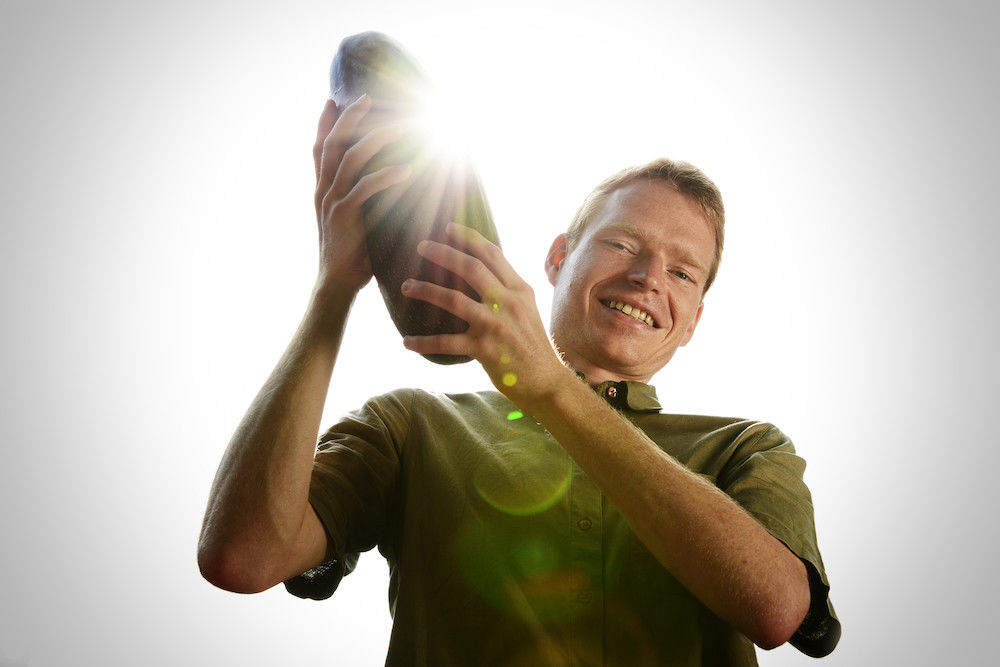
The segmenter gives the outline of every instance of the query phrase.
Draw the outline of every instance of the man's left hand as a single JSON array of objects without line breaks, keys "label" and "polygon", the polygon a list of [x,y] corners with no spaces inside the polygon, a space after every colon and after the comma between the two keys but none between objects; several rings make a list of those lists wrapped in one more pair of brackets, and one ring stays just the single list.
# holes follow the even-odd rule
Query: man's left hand
[{"label": "man's left hand", "polygon": [[483,367],[496,387],[518,406],[527,411],[534,402],[554,393],[565,380],[568,370],[562,363],[547,334],[536,304],[532,288],[515,272],[498,247],[473,229],[452,223],[446,228],[450,239],[465,252],[449,245],[426,240],[419,244],[417,250],[424,258],[441,266],[465,280],[481,296],[477,302],[460,291],[413,279],[403,282],[402,293],[408,297],[422,300],[437,306],[468,322],[469,327],[464,333],[405,337],[404,344],[408,349],[423,354],[465,355],[476,359]]}]

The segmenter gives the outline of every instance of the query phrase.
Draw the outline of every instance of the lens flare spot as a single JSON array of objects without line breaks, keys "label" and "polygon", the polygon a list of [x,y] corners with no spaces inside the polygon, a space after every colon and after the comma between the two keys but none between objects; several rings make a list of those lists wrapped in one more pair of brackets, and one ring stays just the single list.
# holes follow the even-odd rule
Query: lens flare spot
[{"label": "lens flare spot", "polygon": [[502,353],[500,359],[500,363],[504,365],[508,365],[509,364],[511,360],[510,356],[506,353]]},{"label": "lens flare spot", "polygon": [[524,417],[523,412],[515,410],[508,413],[507,418],[508,421],[512,421],[520,419]]},{"label": "lens flare spot", "polygon": [[[540,513],[550,508],[564,498],[572,479],[572,461],[556,443],[542,438],[539,434],[529,432],[509,441],[497,444],[492,456],[478,464],[472,473],[472,482],[479,496],[494,508],[506,514],[516,516],[528,516]],[[534,426],[531,421],[517,421],[512,419],[511,429],[519,429]]]},{"label": "lens flare spot", "polygon": [[571,551],[565,541],[543,532],[536,526],[509,518],[493,522],[466,526],[456,541],[457,555],[466,583],[484,599],[497,608],[521,620],[533,623],[565,620],[577,617],[585,610],[578,602],[579,591],[589,587],[597,573],[587,571],[581,564],[573,562]]},{"label": "lens flare spot", "polygon": [[491,304],[492,312],[497,313],[499,310],[499,304],[495,302]]},{"label": "lens flare spot", "polygon": [[517,375],[511,372],[506,372],[502,377],[502,382],[505,386],[510,387],[514,386],[517,381]]}]

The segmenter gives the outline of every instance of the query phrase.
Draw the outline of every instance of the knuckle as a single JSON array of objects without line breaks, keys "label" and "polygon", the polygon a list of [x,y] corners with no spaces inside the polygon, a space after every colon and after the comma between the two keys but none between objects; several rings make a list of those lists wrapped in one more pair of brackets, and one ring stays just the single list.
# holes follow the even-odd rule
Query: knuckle
[{"label": "knuckle", "polygon": [[378,183],[376,179],[376,174],[369,174],[360,178],[348,194],[346,198],[350,199],[353,201],[362,202],[366,200],[376,192],[378,191]]},{"label": "knuckle", "polygon": [[336,201],[332,199],[331,194],[329,190],[325,192],[317,192],[317,199],[322,210],[329,212]]},{"label": "knuckle", "polygon": [[358,142],[347,148],[344,152],[343,162],[353,161],[357,161],[362,154],[365,148],[364,142]]},{"label": "knuckle", "polygon": [[344,150],[348,146],[346,141],[341,135],[336,129],[326,136],[322,143],[322,149],[324,153],[328,151],[337,150]]},{"label": "knuckle", "polygon": [[487,258],[491,260],[495,260],[499,258],[502,254],[498,246],[490,242],[486,242],[485,246],[483,251]]},{"label": "knuckle", "polygon": [[462,304],[463,298],[462,294],[453,290],[448,290],[443,300],[446,305],[453,309],[457,309]]},{"label": "knuckle", "polygon": [[488,334],[496,334],[502,327],[501,318],[491,317],[489,318],[485,318],[482,325]]},{"label": "knuckle", "polygon": [[337,200],[327,207],[326,197],[324,200],[324,208],[328,208],[330,217],[335,218],[339,218],[349,214],[352,212],[352,206],[350,201],[346,198]]},{"label": "knuckle", "polygon": [[486,266],[480,263],[475,268],[475,277],[480,284],[487,285],[490,292],[496,294],[495,300],[506,300],[503,294],[502,287],[498,284],[498,280],[492,271]]},{"label": "knuckle", "polygon": [[361,150],[365,150],[373,152],[386,143],[386,133],[384,128],[380,128],[369,132],[354,145]]},{"label": "knuckle", "polygon": [[462,269],[477,274],[481,275],[486,269],[485,265],[480,259],[462,251],[458,251],[460,255],[458,263]]},{"label": "knuckle", "polygon": [[393,171],[391,167],[386,167],[377,171],[367,174],[358,180],[357,188],[359,197],[364,200],[390,187],[394,182]]},{"label": "knuckle", "polygon": [[372,187],[377,182],[380,177],[381,171],[366,174],[360,177],[354,189],[357,190],[365,190]]},{"label": "knuckle", "polygon": [[493,271],[489,268],[492,262],[490,256],[477,256],[469,254],[465,254],[470,264],[475,267],[476,271],[493,277]]}]

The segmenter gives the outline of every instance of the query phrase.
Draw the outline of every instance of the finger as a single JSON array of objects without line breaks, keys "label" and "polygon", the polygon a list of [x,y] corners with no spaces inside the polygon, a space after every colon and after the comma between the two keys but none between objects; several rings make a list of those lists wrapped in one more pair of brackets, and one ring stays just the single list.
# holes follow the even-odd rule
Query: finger
[{"label": "finger", "polygon": [[318,125],[317,134],[313,149],[313,154],[316,178],[318,182],[319,177],[324,140],[330,133],[334,124],[339,116],[339,112],[333,100],[328,98],[321,114]]},{"label": "finger", "polygon": [[417,245],[417,252],[424,258],[440,266],[463,279],[480,295],[496,293],[503,286],[501,282],[480,259],[449,245],[428,240],[424,240]]},{"label": "finger", "polygon": [[401,286],[402,293],[407,297],[427,302],[440,308],[473,325],[479,322],[485,314],[481,303],[472,299],[464,293],[460,291],[440,286],[429,282],[412,279],[407,279]]},{"label": "finger", "polygon": [[363,95],[343,111],[335,121],[331,130],[323,140],[317,184],[317,191],[324,193],[328,190],[333,180],[361,120],[371,107],[371,98],[367,95]]},{"label": "finger", "polygon": [[[358,182],[342,200],[344,205],[351,207],[359,207],[372,196],[395,185],[406,181],[412,174],[412,170],[409,165],[396,165],[383,168],[361,178]],[[324,199],[324,204],[328,203]]]},{"label": "finger", "polygon": [[426,281],[410,278],[404,281],[400,289],[404,295],[412,299],[419,299],[450,313],[456,317],[469,323],[469,332],[474,326],[481,330],[484,326],[489,328],[488,318],[493,317],[493,311],[482,306],[484,305],[463,292]]},{"label": "finger", "polygon": [[403,338],[403,345],[409,350],[422,354],[441,354],[465,356],[473,356],[473,347],[472,342],[467,334],[441,334],[430,336],[407,336]]},{"label": "finger", "polygon": [[335,197],[341,197],[350,191],[366,163],[388,144],[401,138],[403,131],[401,126],[395,125],[380,127],[369,132],[359,141],[346,151],[335,176],[331,189]]},{"label": "finger", "polygon": [[515,287],[520,285],[524,282],[505,258],[500,248],[472,227],[449,223],[446,228],[448,236],[462,247],[468,250],[470,254],[480,260],[491,273],[506,287]]}]

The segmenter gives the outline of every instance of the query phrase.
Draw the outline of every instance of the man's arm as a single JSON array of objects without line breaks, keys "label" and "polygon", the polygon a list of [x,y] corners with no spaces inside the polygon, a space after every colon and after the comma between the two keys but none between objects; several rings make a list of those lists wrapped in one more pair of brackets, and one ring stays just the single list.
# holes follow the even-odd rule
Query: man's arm
[{"label": "man's arm", "polygon": [[358,291],[372,276],[365,247],[360,205],[372,195],[406,179],[406,168],[388,167],[357,180],[363,165],[380,149],[399,135],[393,127],[374,130],[352,146],[352,139],[359,122],[371,105],[365,96],[340,114],[330,100],[321,117],[314,153],[317,178],[316,203],[320,242],[320,260],[318,277],[304,317],[287,350],[249,408],[227,447],[212,487],[199,543],[198,560],[202,575],[214,585],[237,592],[259,592],[321,563],[327,555],[326,532],[308,501],[313,458],[325,399],[350,308]]},{"label": "man's arm", "polygon": [[567,386],[524,407],[552,434],[600,488],[658,560],[698,599],[762,648],[773,648],[787,641],[802,622],[810,603],[808,578],[803,562],[725,493],[690,471],[661,449],[582,382],[568,382]]},{"label": "man's arm", "polygon": [[560,361],[545,332],[530,288],[512,269],[498,249],[472,230],[451,226],[448,232],[470,255],[437,243],[423,243],[418,250],[426,257],[463,277],[484,299],[479,304],[460,293],[416,280],[403,285],[404,294],[434,303],[471,323],[465,334],[404,339],[407,348],[423,353],[467,354],[478,360],[501,392],[540,422],[560,443],[616,507],[651,552],[687,588],[709,608],[764,649],[785,643],[803,620],[810,601],[807,574],[803,563],[733,500],[673,459],[586,386]]}]

